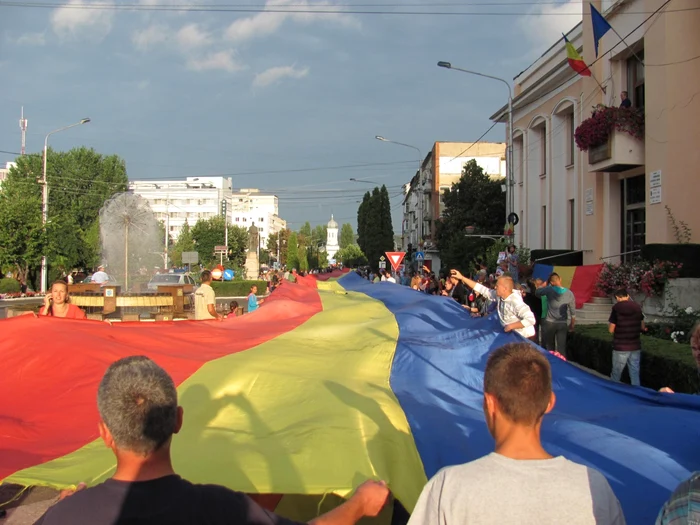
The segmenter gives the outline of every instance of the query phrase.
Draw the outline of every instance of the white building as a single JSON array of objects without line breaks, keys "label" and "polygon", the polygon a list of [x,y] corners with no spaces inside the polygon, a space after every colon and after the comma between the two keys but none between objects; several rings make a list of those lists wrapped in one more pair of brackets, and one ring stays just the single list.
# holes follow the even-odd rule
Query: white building
[{"label": "white building", "polygon": [[9,172],[12,167],[16,167],[16,163],[14,162],[7,162],[5,166],[5,168],[0,168],[0,184],[6,179]]},{"label": "white building", "polygon": [[334,219],[332,214],[331,219],[327,225],[327,235],[326,250],[328,257],[329,262],[334,259],[336,254],[340,249],[339,245],[338,234],[338,223]]},{"label": "white building", "polygon": [[184,180],[130,181],[129,190],[147,200],[157,219],[164,223],[173,239],[177,239],[186,221],[192,228],[199,219],[209,219],[222,213],[222,202],[226,201],[226,213],[229,224],[249,228],[254,222],[259,231],[261,248],[266,249],[268,235],[286,228],[286,222],[278,216],[278,198],[273,195],[261,193],[259,189],[233,189],[231,179],[222,177],[188,177]]}]

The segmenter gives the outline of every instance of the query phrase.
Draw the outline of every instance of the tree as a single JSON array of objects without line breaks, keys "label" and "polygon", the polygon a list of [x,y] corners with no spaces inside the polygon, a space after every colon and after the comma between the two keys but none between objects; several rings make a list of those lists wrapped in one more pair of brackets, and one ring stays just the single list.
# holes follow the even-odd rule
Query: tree
[{"label": "tree", "polygon": [[195,245],[190,226],[186,220],[176,241],[174,244],[170,253],[171,264],[174,266],[183,266],[182,257],[182,252],[188,252],[195,251]]},{"label": "tree", "polygon": [[464,271],[471,271],[477,259],[483,259],[488,249],[494,242],[490,239],[471,238],[466,236],[465,227],[473,227],[476,234],[500,235],[503,230],[506,205],[505,196],[501,189],[501,181],[491,179],[475,161],[471,160],[465,165],[460,180],[449,189],[445,190],[443,199],[445,204],[443,215],[436,223],[436,238],[443,266],[458,268]]},{"label": "tree", "polygon": [[[218,263],[219,259],[214,253],[215,246],[224,244],[225,240],[225,219],[219,215],[208,219],[200,219],[191,230],[192,238],[195,244],[195,250],[198,252],[200,263],[208,267]],[[248,230],[243,227],[228,225],[228,261],[234,265],[239,267],[244,265],[246,256],[246,252],[248,241]]]},{"label": "tree", "polygon": [[371,194],[366,193],[358,210],[358,245],[366,256],[371,267],[376,270],[378,268],[379,258],[387,251],[393,251],[394,242],[391,215],[391,209],[388,192],[385,186],[375,187]]},{"label": "tree", "polygon": [[311,238],[312,232],[310,222],[306,221],[304,224],[300,229],[299,232],[300,235],[307,239]]},{"label": "tree", "polygon": [[346,267],[355,267],[365,265],[367,264],[367,258],[357,244],[351,244],[338,251],[335,258],[343,263]]},{"label": "tree", "polygon": [[296,232],[291,232],[288,239],[287,246],[287,259],[286,264],[288,269],[290,270],[295,268],[299,270],[299,259],[298,238]]},{"label": "tree", "polygon": [[355,242],[353,229],[351,223],[344,223],[341,228],[339,235],[339,245],[341,249],[347,247]]},{"label": "tree", "polygon": [[98,218],[100,208],[113,194],[126,191],[128,182],[124,160],[115,155],[105,156],[82,146],[66,152],[59,152],[49,149],[47,156],[47,180],[49,189],[48,210],[48,223],[44,230],[41,217],[42,189],[36,181],[42,179],[43,155],[36,154],[17,157],[16,166],[11,168],[0,190],[0,206],[2,218],[0,222],[0,265],[14,267],[21,278],[36,281],[42,253],[47,256],[50,274],[57,275],[61,272],[84,267],[92,267],[99,262],[101,249]]},{"label": "tree", "polygon": [[[277,261],[281,265],[286,264],[287,258],[287,246],[290,230],[286,229],[275,233],[269,234],[267,242],[267,249],[270,253],[271,258]],[[279,254],[279,261],[278,258],[278,252]]]}]

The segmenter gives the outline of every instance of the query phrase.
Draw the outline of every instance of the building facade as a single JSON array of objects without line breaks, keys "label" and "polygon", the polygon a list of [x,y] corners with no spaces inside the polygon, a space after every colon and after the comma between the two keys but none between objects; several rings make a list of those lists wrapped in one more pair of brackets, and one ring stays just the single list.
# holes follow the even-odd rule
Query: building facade
[{"label": "building facade", "polygon": [[165,224],[171,237],[176,241],[186,221],[192,228],[200,218],[205,220],[222,214],[224,208],[221,203],[226,202],[225,209],[228,223],[248,229],[253,223],[258,228],[261,249],[266,249],[268,236],[286,228],[286,222],[278,216],[278,198],[274,195],[266,194],[257,189],[233,189],[231,179],[221,177],[188,177],[184,180],[142,181],[129,181],[129,190],[145,199],[149,204],[157,219]]},{"label": "building facade", "polygon": [[[405,195],[403,203],[402,244],[402,251],[422,252],[424,256],[423,263],[437,273],[440,269],[440,261],[435,238],[435,220],[440,217],[444,208],[442,197],[444,190],[449,188],[460,179],[465,164],[474,159],[491,178],[500,179],[506,176],[506,145],[502,143],[435,142],[421,165],[420,170],[404,188]],[[417,266],[420,261],[407,261]]]},{"label": "building facade", "polygon": [[[687,223],[693,232],[692,242],[700,241],[700,214],[695,207],[692,190],[699,179],[700,98],[697,94],[697,81],[700,75],[700,14],[692,0],[678,0],[645,21],[651,13],[662,7],[663,0],[593,1],[624,41],[611,30],[601,39],[596,61],[588,1],[582,4],[583,22],[570,31],[567,37],[589,65],[592,77],[580,77],[568,65],[563,41],[557,42],[534,63],[515,78],[513,107],[514,135],[513,161],[515,210],[521,218],[515,230],[516,242],[530,248],[559,249],[583,252],[584,264],[625,260],[635,256],[644,244],[677,242],[668,215]],[[576,145],[575,131],[599,106],[615,107],[620,105],[622,91],[627,92],[633,108],[639,109],[644,115],[644,138],[638,139],[624,131],[614,130],[606,144],[583,152]],[[492,118],[507,123],[505,105]]]}]

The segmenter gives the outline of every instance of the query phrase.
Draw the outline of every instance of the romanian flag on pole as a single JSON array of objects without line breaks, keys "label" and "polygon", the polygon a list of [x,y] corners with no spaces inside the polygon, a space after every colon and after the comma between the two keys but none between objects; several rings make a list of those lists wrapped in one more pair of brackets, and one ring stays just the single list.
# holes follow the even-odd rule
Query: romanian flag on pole
[{"label": "romanian flag on pole", "polygon": [[591,76],[591,72],[581,56],[576,50],[573,45],[569,42],[565,35],[563,37],[565,42],[568,62],[571,68],[580,75],[585,76]]}]

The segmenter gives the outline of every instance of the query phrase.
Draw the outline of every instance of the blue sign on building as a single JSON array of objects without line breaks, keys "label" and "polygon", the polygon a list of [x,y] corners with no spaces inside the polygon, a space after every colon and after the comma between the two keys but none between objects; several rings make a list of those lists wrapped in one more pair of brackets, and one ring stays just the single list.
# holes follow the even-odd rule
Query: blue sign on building
[{"label": "blue sign on building", "polygon": [[424,252],[420,251],[417,251],[415,254],[415,259],[418,260],[424,260],[425,258]]}]

